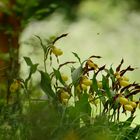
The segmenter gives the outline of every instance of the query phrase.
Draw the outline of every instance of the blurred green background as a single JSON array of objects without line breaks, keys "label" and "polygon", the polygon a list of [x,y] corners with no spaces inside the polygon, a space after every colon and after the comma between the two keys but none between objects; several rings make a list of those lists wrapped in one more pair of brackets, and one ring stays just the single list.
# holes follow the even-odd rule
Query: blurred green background
[{"label": "blurred green background", "polygon": [[[140,71],[139,66],[140,68],[140,62],[138,58],[140,53],[140,20],[139,5],[140,5],[139,1],[133,0],[126,1],[116,0],[85,0],[80,2],[75,11],[75,18],[67,17],[58,11],[56,11],[50,16],[47,19],[39,21],[34,21],[30,22],[23,32],[20,41],[21,45],[20,52],[21,63],[23,60],[23,56],[32,56],[33,60],[40,63],[42,56],[42,52],[41,48],[33,35],[38,35],[43,38],[47,38],[53,35],[59,35],[63,33],[69,33],[68,37],[58,42],[58,46],[64,51],[64,55],[60,58],[63,62],[74,58],[71,52],[77,52],[82,59],[85,59],[91,55],[100,55],[104,58],[97,63],[102,64],[107,64],[108,66],[112,64],[115,66],[119,64],[122,58],[124,58],[125,64],[124,66],[131,65],[139,68],[134,71],[127,74],[130,75],[130,79],[137,81],[140,81],[140,76],[138,76]],[[28,45],[24,43],[28,40],[36,42],[32,45]]]},{"label": "blurred green background", "polygon": [[[23,56],[30,56],[33,62],[38,62],[42,65],[43,52],[37,40],[34,35],[38,35],[44,39],[49,37],[53,35],[59,35],[63,33],[68,33],[69,35],[65,38],[59,41],[56,46],[60,47],[64,52],[64,56],[60,57],[60,62],[63,62],[75,59],[71,52],[76,52],[83,60],[87,58],[92,55],[99,55],[104,57],[96,62],[100,65],[106,64],[109,67],[112,63],[114,67],[119,64],[122,58],[124,58],[124,67],[130,65],[138,68],[133,72],[128,72],[128,75],[131,81],[135,81],[140,82],[140,63],[139,59],[140,51],[140,4],[139,0],[82,0],[84,1],[79,1],[79,3],[75,9],[73,9],[73,15],[65,15],[61,13],[59,9],[52,14],[44,20],[37,21],[35,20],[29,23],[21,35],[20,42],[21,46],[20,48],[20,52],[21,72],[23,75],[27,73],[27,67],[23,59]],[[136,118],[134,123],[140,123],[140,115]],[[139,114],[138,110],[136,115]],[[26,43],[29,42],[29,44]],[[125,118],[125,116],[122,117]]]}]

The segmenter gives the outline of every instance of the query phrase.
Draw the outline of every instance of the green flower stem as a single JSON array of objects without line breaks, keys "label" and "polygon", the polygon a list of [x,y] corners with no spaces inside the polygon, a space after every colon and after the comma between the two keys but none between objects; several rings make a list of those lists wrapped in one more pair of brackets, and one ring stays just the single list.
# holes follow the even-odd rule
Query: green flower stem
[{"label": "green flower stem", "polygon": [[45,74],[47,72],[46,65],[46,56],[44,52],[44,66]]}]

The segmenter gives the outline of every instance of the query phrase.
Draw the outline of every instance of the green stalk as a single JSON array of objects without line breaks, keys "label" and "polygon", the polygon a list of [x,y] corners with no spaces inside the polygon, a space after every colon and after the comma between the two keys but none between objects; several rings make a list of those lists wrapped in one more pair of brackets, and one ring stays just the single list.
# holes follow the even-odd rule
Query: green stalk
[{"label": "green stalk", "polygon": [[47,72],[46,65],[46,57],[44,52],[44,66],[45,74]]}]

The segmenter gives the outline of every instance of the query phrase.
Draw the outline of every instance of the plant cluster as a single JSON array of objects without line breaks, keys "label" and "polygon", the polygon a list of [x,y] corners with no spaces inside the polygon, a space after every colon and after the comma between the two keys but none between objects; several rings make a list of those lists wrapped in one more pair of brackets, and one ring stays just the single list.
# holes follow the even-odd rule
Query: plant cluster
[{"label": "plant cluster", "polygon": [[[7,101],[7,104],[1,103],[1,114],[4,113],[0,119],[2,126],[0,129],[4,132],[8,132],[7,137],[11,139],[19,138],[22,139],[49,139],[53,140],[57,139],[64,140],[87,140],[85,139],[92,140],[92,139],[99,140],[129,140],[140,139],[139,125],[133,128],[130,126],[135,117],[135,112],[140,106],[140,100],[134,100],[134,96],[140,92],[140,84],[135,82],[130,82],[126,74],[128,71],[132,71],[135,69],[130,66],[122,70],[122,66],[125,61],[122,59],[120,64],[114,70],[112,66],[108,69],[106,65],[100,66],[97,64],[97,60],[101,58],[101,56],[92,55],[87,59],[82,62],[77,53],[73,52],[73,54],[78,61],[78,67],[75,66],[76,61],[69,61],[61,64],[59,61],[59,57],[63,56],[63,51],[54,44],[60,39],[68,35],[63,33],[61,36],[51,38],[47,40],[47,45],[45,45],[40,37],[36,36],[39,41],[44,53],[43,61],[44,63],[44,70],[38,69],[38,64],[34,64],[29,57],[23,57],[29,67],[29,74],[26,79],[18,78],[13,81],[9,89],[11,93]],[[32,98],[32,93],[31,84],[32,75],[36,72],[39,72],[41,77],[40,86],[46,97],[43,96],[36,99]],[[62,68],[68,65],[70,66],[71,76],[69,76],[62,72]],[[122,113],[126,113],[127,119],[124,121],[120,121],[120,117]],[[53,58],[55,55],[58,65],[54,68],[52,64]],[[46,61],[50,61],[50,68],[47,67]],[[7,116],[11,113],[13,117]],[[0,137],[3,138],[5,133]],[[8,110],[6,114],[4,110]],[[15,133],[12,137],[11,133]]]}]

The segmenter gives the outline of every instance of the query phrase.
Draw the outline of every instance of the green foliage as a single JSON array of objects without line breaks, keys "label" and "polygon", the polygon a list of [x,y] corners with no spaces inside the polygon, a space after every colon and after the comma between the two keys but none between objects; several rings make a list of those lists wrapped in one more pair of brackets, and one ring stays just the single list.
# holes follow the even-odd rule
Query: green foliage
[{"label": "green foliage", "polygon": [[41,77],[41,84],[40,82],[42,90],[43,90],[50,99],[50,97],[54,98],[55,97],[55,93],[53,92],[51,84],[51,80],[48,74],[49,73],[46,73],[42,71],[40,71]]},{"label": "green foliage", "polygon": [[[75,17],[76,14],[73,9],[77,10],[74,8],[76,7],[80,4],[80,0],[72,1],[66,0],[68,1],[62,0],[63,1],[53,0],[35,0],[37,1],[31,0],[30,1],[24,0],[17,0],[13,1],[9,0],[2,0],[2,6],[0,6],[0,11],[1,11],[7,15],[9,16],[10,15],[14,13],[15,15],[21,19],[21,24],[22,22],[23,27],[30,21],[35,19],[36,20],[40,20],[50,16],[50,15],[58,9],[60,9],[56,12],[60,12],[64,14],[68,18],[69,16],[69,19]],[[13,5],[11,7],[7,6],[9,5]]]},{"label": "green foliage", "polygon": [[61,74],[59,70],[53,69],[54,73],[55,78],[56,76],[56,80],[58,80],[61,84],[65,86],[65,82],[63,80],[61,76]]},{"label": "green foliage", "polygon": [[[102,57],[93,55],[82,62],[77,53],[73,53],[78,60],[79,67],[74,67],[74,61],[69,61],[59,65],[59,57],[64,54],[58,55],[53,49],[61,50],[55,46],[54,47],[56,41],[57,41],[68,34],[63,34],[57,37],[54,37],[48,40],[48,44],[44,45],[41,38],[37,37],[40,41],[41,46],[44,52],[44,69],[39,69],[38,64],[34,64],[29,57],[23,57],[29,69],[29,73],[26,79],[18,78],[12,81],[10,88],[10,95],[7,104],[3,99],[0,103],[0,128],[1,132],[0,137],[2,139],[23,139],[36,140],[40,139],[63,140],[93,140],[91,139],[100,140],[111,140],[115,139],[122,140],[131,140],[140,138],[140,126],[138,125],[134,127],[131,126],[135,117],[135,111],[140,104],[138,100],[134,102],[133,97],[140,92],[140,86],[137,82],[131,83],[129,80],[124,74],[128,71],[132,71],[135,69],[130,66],[124,69],[121,69],[123,63],[123,59],[114,71],[112,65],[109,69],[104,66],[97,65],[93,59]],[[32,85],[32,77],[35,72],[40,72],[40,80],[38,83],[40,86],[35,85],[35,89]],[[65,68],[67,64],[71,65],[71,72],[70,76],[66,76],[62,75],[61,67]],[[56,57],[58,64],[54,67],[50,62],[50,69],[46,64],[46,60],[53,61],[52,56]],[[127,119],[123,121],[120,121],[120,115],[125,113]],[[33,97],[31,92],[39,92],[42,96]]]},{"label": "green foliage", "polygon": [[81,61],[81,60],[77,53],[72,52],[74,56],[78,59],[79,63],[82,64]]},{"label": "green foliage", "polygon": [[33,64],[30,58],[28,57],[24,57],[24,59],[26,62],[26,63],[30,68],[29,76],[26,78],[25,82],[25,86],[27,89],[28,83],[28,82],[31,78],[32,74],[36,72],[38,64]]},{"label": "green foliage", "polygon": [[71,73],[73,84],[75,85],[79,79],[83,71],[82,72],[82,67],[80,65],[76,70],[75,67],[72,71],[72,75]]}]

